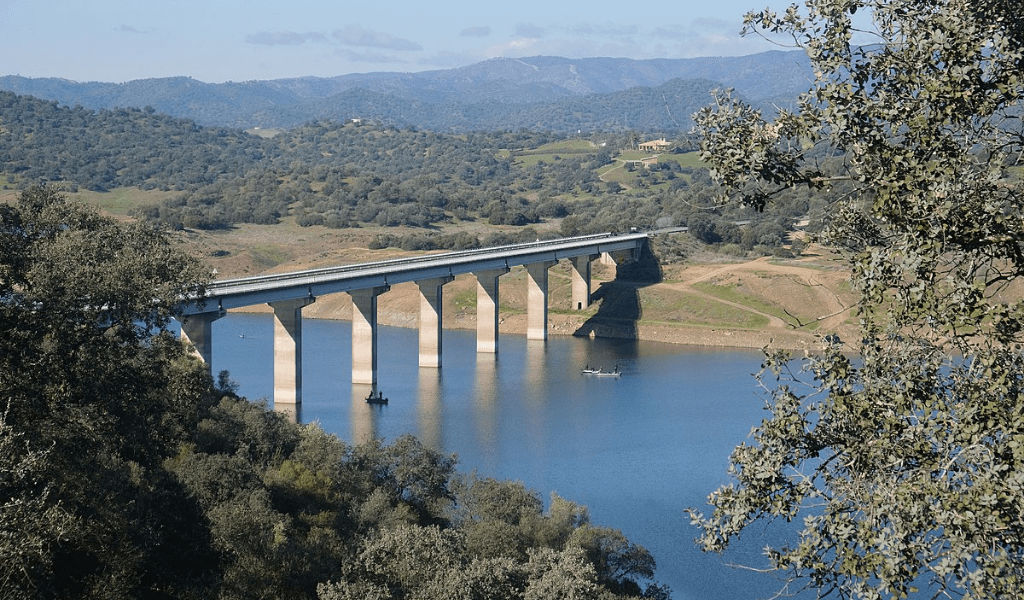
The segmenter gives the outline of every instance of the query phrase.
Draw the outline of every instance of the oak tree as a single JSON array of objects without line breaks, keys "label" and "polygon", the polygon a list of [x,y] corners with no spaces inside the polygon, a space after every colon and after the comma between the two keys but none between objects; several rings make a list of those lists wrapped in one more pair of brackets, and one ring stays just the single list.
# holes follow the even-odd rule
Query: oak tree
[{"label": "oak tree", "polygon": [[212,392],[212,378],[198,362],[186,356],[182,344],[164,330],[182,294],[196,291],[206,272],[162,234],[142,225],[123,225],[49,187],[35,187],[24,192],[16,204],[0,206],[0,438],[0,596],[5,598],[98,597],[203,597],[216,578],[217,559],[210,552],[198,505],[185,497],[178,482],[160,465],[175,449],[183,432],[193,429],[200,410]]},{"label": "oak tree", "polygon": [[704,549],[720,551],[755,521],[780,519],[798,522],[799,540],[767,551],[772,567],[824,593],[861,598],[902,597],[921,589],[930,597],[1021,598],[1024,587],[1024,328],[1020,287],[1024,266],[1024,230],[1019,177],[1024,138],[1021,122],[1024,87],[1024,25],[1018,3],[1002,0],[809,0],[780,12],[768,10],[746,14],[744,32],[786,36],[809,53],[817,77],[796,107],[768,118],[724,92],[696,116],[704,156],[729,197],[762,208],[785,189],[842,190],[821,240],[845,251],[860,298],[857,315],[862,329],[860,341],[824,336],[822,352],[804,358],[801,369],[786,353],[768,349],[761,377],[769,416],[753,430],[752,442],[735,448],[729,469],[735,481],[710,495],[711,515],[692,510]]}]

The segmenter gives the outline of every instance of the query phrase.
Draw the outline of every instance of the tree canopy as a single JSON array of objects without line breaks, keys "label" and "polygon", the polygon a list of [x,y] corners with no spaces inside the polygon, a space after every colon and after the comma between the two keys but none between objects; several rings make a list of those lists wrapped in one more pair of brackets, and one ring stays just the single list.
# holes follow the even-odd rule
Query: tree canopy
[{"label": "tree canopy", "polygon": [[768,550],[772,565],[807,585],[848,598],[903,597],[919,588],[929,597],[1020,598],[1024,584],[1024,370],[1020,276],[1024,267],[1024,230],[1019,177],[1024,138],[1021,123],[1024,82],[1024,26],[1015,3],[997,0],[810,0],[782,11],[751,12],[745,17],[745,32],[788,36],[810,55],[817,77],[795,111],[783,111],[772,121],[723,92],[696,116],[704,155],[729,197],[760,208],[791,187],[840,190],[821,240],[845,250],[858,291],[862,340],[823,339],[823,352],[806,358],[799,370],[785,353],[768,350],[762,375],[769,415],[753,432],[753,442],[735,449],[730,472],[736,481],[710,495],[711,516],[692,510],[704,549],[720,550],[752,523],[764,519],[799,520],[799,542]]}]

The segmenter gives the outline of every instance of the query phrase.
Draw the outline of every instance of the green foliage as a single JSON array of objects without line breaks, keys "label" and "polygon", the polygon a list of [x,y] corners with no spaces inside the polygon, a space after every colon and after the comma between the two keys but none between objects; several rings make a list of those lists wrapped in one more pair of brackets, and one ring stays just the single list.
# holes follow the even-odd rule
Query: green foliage
[{"label": "green foliage", "polygon": [[[861,299],[862,341],[850,349],[832,335],[824,340],[823,351],[794,372],[789,355],[768,351],[760,379],[768,395],[768,417],[754,429],[752,443],[735,449],[730,472],[736,482],[711,494],[712,516],[692,512],[704,549],[719,550],[759,519],[803,520],[798,544],[767,550],[773,565],[826,594],[863,598],[895,598],[917,593],[973,598],[1020,598],[1024,565],[1024,504],[1021,442],[1024,438],[1021,304],[1007,291],[1024,270],[1024,224],[1018,187],[1009,171],[1023,146],[1019,123],[1023,89],[1024,27],[1011,2],[813,0],[780,14],[768,10],[747,15],[747,29],[789,34],[811,56],[818,78],[795,112],[783,111],[772,123],[725,93],[697,116],[704,158],[731,195],[760,210],[793,186],[842,191],[820,238],[845,249]],[[878,43],[856,46],[854,24],[869,23]],[[856,363],[842,351],[859,350]]]},{"label": "green foliage", "polygon": [[7,597],[128,597],[145,588],[165,596],[198,597],[215,576],[217,559],[204,550],[200,511],[160,466],[184,432],[194,428],[210,390],[210,376],[184,354],[183,346],[163,331],[181,295],[200,290],[204,271],[159,232],[137,225],[123,226],[67,199],[51,187],[26,190],[15,205],[0,205],[0,344],[0,395],[6,400],[0,442],[4,446],[0,498],[6,516],[0,522],[0,595]]}]

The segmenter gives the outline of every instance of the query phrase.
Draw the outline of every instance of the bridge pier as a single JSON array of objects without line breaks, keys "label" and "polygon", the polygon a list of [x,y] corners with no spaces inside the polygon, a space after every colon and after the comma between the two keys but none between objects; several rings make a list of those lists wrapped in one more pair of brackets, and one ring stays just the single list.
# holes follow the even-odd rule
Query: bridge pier
[{"label": "bridge pier", "polygon": [[497,269],[481,270],[474,273],[477,279],[477,352],[492,353],[497,352],[498,327],[498,307],[499,277],[509,272],[508,267]]},{"label": "bridge pier", "polygon": [[477,279],[477,352],[483,354],[496,354],[499,329],[499,278],[513,267],[524,266],[528,274],[527,339],[546,340],[548,336],[549,269],[562,257],[572,260],[572,307],[578,311],[590,306],[591,264],[597,257],[614,265],[638,257],[648,234],[633,233],[624,235],[598,234],[435,255],[291,273],[272,274],[213,282],[206,287],[206,296],[182,299],[181,336],[208,365],[212,355],[212,322],[224,315],[226,310],[266,303],[273,308],[275,323],[275,403],[297,410],[301,402],[301,309],[319,296],[346,292],[352,297],[352,384],[373,386],[377,379],[377,297],[399,283],[416,282],[421,292],[420,327],[420,366],[440,368],[442,361],[442,287],[458,275],[473,273]]},{"label": "bridge pier", "polygon": [[442,310],[443,286],[454,280],[454,276],[446,276],[416,281],[420,294],[419,343],[419,367],[441,367],[442,349]]},{"label": "bridge pier", "polygon": [[302,333],[301,309],[314,302],[315,298],[307,297],[299,299],[278,301],[268,303],[273,310],[274,318],[274,394],[273,399],[275,409],[284,409],[286,405],[297,405],[301,403],[302,387],[302,352],[301,345]]},{"label": "bridge pier", "polygon": [[572,310],[582,310],[588,308],[591,303],[591,263],[601,255],[595,254],[571,257],[572,295]]},{"label": "bridge pier", "polygon": [[548,270],[558,262],[551,260],[526,264],[527,274],[527,340],[546,340],[548,332],[547,322],[548,308]]},{"label": "bridge pier", "polygon": [[377,375],[377,297],[391,288],[387,285],[348,291],[352,299],[353,310],[352,315],[352,383],[376,385]]},{"label": "bridge pier", "polygon": [[209,366],[212,360],[212,322],[224,316],[227,312],[221,309],[216,311],[191,314],[179,319],[180,325],[180,336],[183,342],[191,343],[197,356]]},{"label": "bridge pier", "polygon": [[639,256],[639,249],[636,248],[603,253],[601,257],[602,263],[612,266],[616,266],[623,263],[637,260]]}]

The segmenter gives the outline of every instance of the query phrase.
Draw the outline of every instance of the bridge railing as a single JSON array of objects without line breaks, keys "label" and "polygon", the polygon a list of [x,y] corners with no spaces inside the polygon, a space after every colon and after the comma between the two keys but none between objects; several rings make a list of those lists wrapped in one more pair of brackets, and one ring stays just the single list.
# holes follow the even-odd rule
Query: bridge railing
[{"label": "bridge railing", "polygon": [[426,255],[355,264],[249,277],[214,281],[207,286],[208,294],[229,289],[234,292],[263,289],[263,284],[284,283],[299,285],[310,283],[317,283],[334,276],[357,272],[367,275],[384,274],[405,270],[409,267],[419,267],[443,262],[455,264],[490,255],[499,254],[513,256],[539,248],[552,249],[565,248],[588,244],[596,240],[609,239],[616,237],[613,233],[602,233],[568,238],[563,238],[556,241],[550,240],[448,252],[441,254]]},{"label": "bridge railing", "polygon": [[582,236],[433,254],[365,263],[216,281],[207,284],[205,296],[190,298],[186,303],[185,313],[192,314],[281,300],[398,283],[426,277],[451,276],[470,272],[482,268],[489,269],[516,266],[544,260],[567,258],[587,253],[624,250],[646,238],[648,234],[640,233],[623,234],[602,233]]}]

